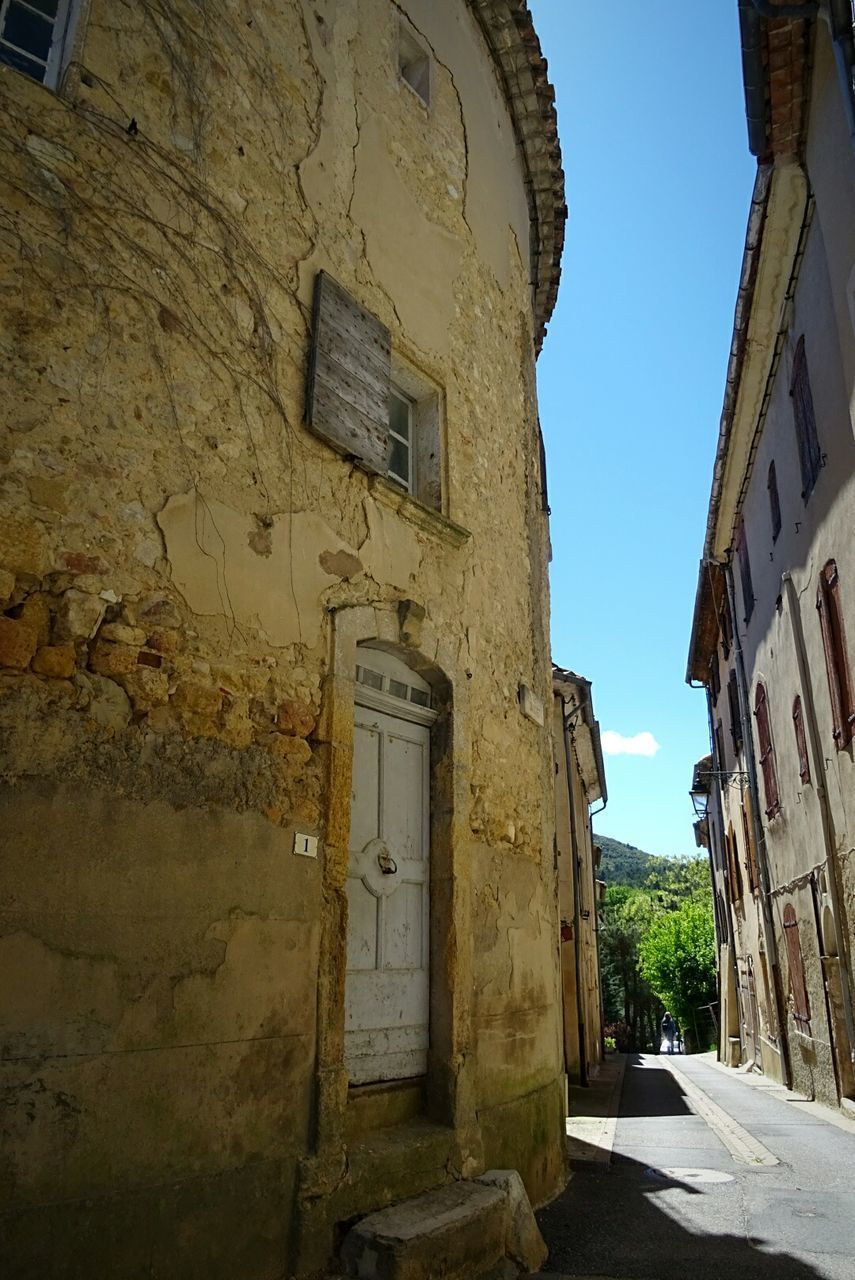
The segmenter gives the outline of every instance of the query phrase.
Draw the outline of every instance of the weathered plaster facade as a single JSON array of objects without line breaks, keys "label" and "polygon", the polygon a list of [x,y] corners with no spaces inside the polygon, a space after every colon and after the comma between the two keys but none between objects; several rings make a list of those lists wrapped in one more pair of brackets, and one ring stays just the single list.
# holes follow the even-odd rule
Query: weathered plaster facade
[{"label": "weathered plaster facade", "polygon": [[[3,421],[0,514],[0,750],[4,843],[0,963],[8,976],[1,1022],[10,1129],[1,1164],[9,1256],[15,1276],[281,1276],[321,1269],[337,1243],[337,1225],[390,1200],[493,1166],[519,1168],[534,1202],[552,1194],[563,1178],[563,1068],[554,869],[551,728],[521,714],[520,685],[549,705],[545,520],[533,364],[554,297],[565,213],[551,93],[525,4],[418,0],[116,4],[93,0],[79,14],[72,60],[59,94],[1,67]],[[393,651],[429,682],[438,717],[431,736],[431,1000],[428,1073],[419,1086],[356,1098],[343,1059],[348,852],[357,646],[366,643]],[[322,268],[389,329],[394,362],[434,390],[441,413],[441,498],[432,510],[328,447],[304,423],[313,287]],[[432,61],[429,107],[400,76],[397,42],[406,21]],[[294,856],[295,833],[320,837],[318,858]]]},{"label": "weathered plaster facade", "polygon": [[[761,24],[770,82],[768,137],[755,188],[696,610],[688,676],[707,684],[716,778],[722,783],[712,809],[710,833],[719,891],[729,897],[728,920],[720,916],[724,1035],[735,1033],[733,999],[739,991],[742,1056],[812,1097],[833,1103],[853,1097],[852,936],[855,889],[855,782],[851,742],[837,738],[817,595],[824,566],[836,562],[845,632],[841,652],[851,665],[855,656],[855,416],[855,333],[850,286],[855,258],[855,155],[851,133],[852,98],[833,39],[841,34],[833,5],[814,22],[779,20]],[[820,451],[816,475],[806,483],[799,448],[795,402],[807,377]],[[760,735],[757,690],[768,708],[771,751]],[[751,591],[737,560],[740,542],[748,549]],[[763,757],[775,772],[772,790],[763,774]],[[729,643],[720,625],[727,614],[734,637]]]},{"label": "weathered plaster facade", "polygon": [[572,672],[553,667],[553,728],[555,759],[555,810],[561,932],[561,968],[564,1018],[563,1027],[565,1068],[570,1081],[586,1085],[603,1062],[603,1024],[599,948],[599,912],[604,883],[596,878],[600,852],[593,838],[591,806],[605,807],[607,792],[598,721],[594,716],[590,682]]}]

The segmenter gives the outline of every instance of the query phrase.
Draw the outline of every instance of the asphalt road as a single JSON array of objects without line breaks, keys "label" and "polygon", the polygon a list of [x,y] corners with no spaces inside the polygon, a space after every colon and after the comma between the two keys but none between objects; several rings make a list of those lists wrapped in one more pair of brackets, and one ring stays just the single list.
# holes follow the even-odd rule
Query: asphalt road
[{"label": "asphalt road", "polygon": [[809,1280],[855,1280],[855,1133],[830,1122],[819,1105],[802,1106],[785,1092],[690,1057],[675,1057],[676,1078],[661,1057],[645,1055],[628,1059],[610,1163],[591,1147],[591,1163],[574,1142],[574,1174],[565,1192],[537,1215],[551,1254],[543,1273],[608,1280],[643,1280],[671,1276],[695,1280]]}]

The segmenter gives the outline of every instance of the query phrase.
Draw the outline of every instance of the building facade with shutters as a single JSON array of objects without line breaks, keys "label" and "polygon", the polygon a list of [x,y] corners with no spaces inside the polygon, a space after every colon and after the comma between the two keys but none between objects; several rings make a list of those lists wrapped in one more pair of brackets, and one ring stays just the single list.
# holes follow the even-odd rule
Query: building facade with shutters
[{"label": "building facade with shutters", "polygon": [[597,877],[600,852],[593,834],[591,811],[601,812],[608,800],[599,724],[594,714],[590,681],[568,670],[553,667],[553,728],[555,759],[555,810],[559,903],[561,922],[561,970],[563,1001],[563,1040],[565,1069],[570,1082],[585,1086],[594,1078],[603,1059],[603,1012],[599,949],[599,913],[606,884]]},{"label": "building facade with shutters", "polygon": [[0,951],[4,1080],[4,1247],[15,1276],[135,1275],[276,1277],[322,1270],[347,1224],[373,1208],[490,1167],[518,1168],[535,1203],[554,1193],[564,1178],[564,1116],[547,587],[548,527],[533,367],[557,291],[565,208],[552,88],[523,0],[272,0],[260,5],[17,3],[0,5],[3,423],[0,493],[0,749],[4,843]]},{"label": "building facade with shutters", "polygon": [[754,1063],[811,1097],[842,1105],[855,1096],[852,946],[855,920],[855,765],[853,761],[855,629],[855,126],[851,4],[800,7],[801,13],[773,20],[748,1],[740,4],[749,134],[758,167],[749,222],[695,613],[687,677],[706,686],[712,748],[709,836],[715,873],[723,1000],[737,999],[722,1011],[722,1056]]}]

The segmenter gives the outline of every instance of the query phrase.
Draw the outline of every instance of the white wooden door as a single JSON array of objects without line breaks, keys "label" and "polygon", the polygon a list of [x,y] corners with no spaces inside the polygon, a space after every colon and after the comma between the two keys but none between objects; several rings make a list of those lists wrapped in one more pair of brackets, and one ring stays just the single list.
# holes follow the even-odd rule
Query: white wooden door
[{"label": "white wooden door", "polygon": [[345,1058],[351,1084],[416,1077],[426,1072],[429,1028],[429,727],[377,709],[355,705],[353,783],[349,869],[347,885],[349,912],[346,988]]}]

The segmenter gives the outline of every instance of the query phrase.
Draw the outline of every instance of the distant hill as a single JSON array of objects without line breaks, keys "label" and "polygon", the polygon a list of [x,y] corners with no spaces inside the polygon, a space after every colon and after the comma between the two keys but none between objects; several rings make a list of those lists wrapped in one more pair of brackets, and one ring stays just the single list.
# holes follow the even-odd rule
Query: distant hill
[{"label": "distant hill", "polygon": [[642,886],[653,869],[650,862],[655,860],[654,856],[633,846],[609,837],[594,834],[594,842],[602,848],[602,856],[597,875],[609,885],[619,884]]}]

